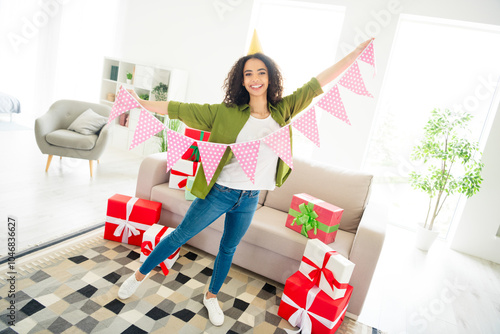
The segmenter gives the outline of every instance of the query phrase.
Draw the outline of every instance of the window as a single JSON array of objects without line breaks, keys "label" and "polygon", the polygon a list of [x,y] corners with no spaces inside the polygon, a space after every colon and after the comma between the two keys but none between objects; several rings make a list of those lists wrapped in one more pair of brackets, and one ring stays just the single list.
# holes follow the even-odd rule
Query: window
[{"label": "window", "polygon": [[[423,221],[427,212],[428,198],[422,193],[409,187],[408,174],[416,163],[409,159],[413,147],[420,139],[431,111],[435,108],[463,108],[474,116],[472,124],[473,137],[484,145],[489,129],[488,123],[492,120],[498,105],[498,100],[492,104],[500,73],[500,47],[500,27],[488,25],[408,15],[401,15],[377,107],[377,114],[364,164],[365,168],[376,176],[372,199],[388,203],[391,223],[412,228],[418,220]],[[449,223],[454,215],[459,199],[459,195],[448,198],[442,211],[438,217],[437,227],[444,237],[449,229]]]},{"label": "window", "polygon": [[[255,28],[265,54],[271,57],[281,68],[284,79],[284,95],[290,94],[326,68],[334,63],[345,13],[345,7],[330,5],[290,1],[268,0],[255,0],[247,45],[249,45]],[[316,146],[296,130],[294,133],[294,155],[310,157]],[[317,117],[319,122],[322,114],[318,112]]]}]

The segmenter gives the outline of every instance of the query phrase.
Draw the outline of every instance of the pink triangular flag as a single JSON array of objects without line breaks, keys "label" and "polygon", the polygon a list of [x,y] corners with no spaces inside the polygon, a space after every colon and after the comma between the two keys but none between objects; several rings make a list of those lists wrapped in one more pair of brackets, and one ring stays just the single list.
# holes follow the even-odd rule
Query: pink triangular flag
[{"label": "pink triangular flag", "polygon": [[333,88],[328,91],[320,100],[316,105],[321,108],[325,110],[334,116],[345,122],[350,125],[351,125],[349,120],[340,95],[337,85],[334,85]]},{"label": "pink triangular flag", "polygon": [[210,184],[212,178],[220,162],[221,158],[225,151],[228,145],[208,142],[202,141],[197,141],[197,143],[200,153],[202,164],[203,169],[207,183]]},{"label": "pink triangular flag", "polygon": [[140,104],[133,98],[131,94],[126,91],[122,86],[118,93],[109,116],[107,124],[111,123],[110,122],[121,114],[129,110],[136,108],[141,108]]},{"label": "pink triangular flag", "polygon": [[139,120],[135,130],[133,139],[129,149],[131,149],[135,147],[141,143],[145,141],[157,133],[166,128],[166,126],[156,118],[147,111],[145,109],[141,109]]},{"label": "pink triangular flag", "polygon": [[361,54],[359,57],[359,59],[367,63],[368,64],[373,66],[374,70],[374,76],[376,72],[375,57],[374,51],[373,40],[365,49]]},{"label": "pink triangular flag", "polygon": [[291,152],[290,137],[290,132],[289,125],[288,125],[275,132],[267,136],[262,139],[265,143],[269,145],[278,156],[293,170],[293,161]]},{"label": "pink triangular flag", "polygon": [[172,130],[167,129],[167,141],[168,145],[167,158],[167,173],[171,168],[181,157],[187,150],[195,141],[194,139],[190,138]]},{"label": "pink triangular flag", "polygon": [[255,181],[255,172],[257,163],[260,144],[260,140],[255,141],[247,142],[232,144],[228,146],[230,146],[240,165],[245,173],[253,184]]},{"label": "pink triangular flag", "polygon": [[314,106],[311,109],[304,113],[297,119],[292,123],[295,128],[303,134],[317,146],[320,147],[320,143],[318,127],[316,118],[316,114]]},{"label": "pink triangular flag", "polygon": [[366,89],[360,71],[357,61],[355,61],[341,78],[338,83],[343,86],[347,88],[357,94],[366,96],[373,97]]}]

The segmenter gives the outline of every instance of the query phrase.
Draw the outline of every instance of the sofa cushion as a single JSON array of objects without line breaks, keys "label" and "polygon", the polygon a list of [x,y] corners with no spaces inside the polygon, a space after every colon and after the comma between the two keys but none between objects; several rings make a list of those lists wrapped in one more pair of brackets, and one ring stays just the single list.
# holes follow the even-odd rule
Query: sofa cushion
[{"label": "sofa cushion", "polygon": [[344,209],[339,228],[347,232],[356,233],[361,218],[368,201],[373,176],[369,174],[354,171],[331,166],[317,162],[306,161],[294,158],[294,169],[286,182],[279,188],[268,192],[264,205],[284,212],[288,212],[293,195],[299,193],[307,193],[317,198],[333,204]]},{"label": "sofa cushion", "polygon": [[[248,243],[300,261],[302,257],[306,244],[309,239],[290,229],[285,226],[287,214],[281,211],[269,208],[264,206],[256,210],[255,214],[250,227],[247,231],[242,240]],[[348,259],[350,252],[355,235],[351,233],[343,231],[338,231],[338,236],[335,242],[328,245],[340,253]],[[219,219],[209,227],[215,229],[223,233],[224,225],[223,219]]]},{"label": "sofa cushion", "polygon": [[52,132],[46,135],[46,141],[50,144],[61,147],[82,150],[89,150],[93,149],[96,143],[98,136],[94,134],[95,135],[83,135],[77,132],[61,129]]},{"label": "sofa cushion", "polygon": [[79,116],[69,125],[68,130],[74,131],[80,133],[84,135],[88,135],[95,134],[107,123],[108,117],[103,116],[95,112],[90,108],[89,108]]}]

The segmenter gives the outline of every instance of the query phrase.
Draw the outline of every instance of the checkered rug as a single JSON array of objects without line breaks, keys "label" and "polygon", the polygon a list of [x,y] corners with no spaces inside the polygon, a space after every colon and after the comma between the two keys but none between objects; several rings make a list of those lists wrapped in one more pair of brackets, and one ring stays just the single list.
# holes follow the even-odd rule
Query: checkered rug
[{"label": "checkered rug", "polygon": [[[94,233],[92,237],[71,242],[62,249],[47,252],[40,256],[31,255],[29,263],[25,261],[16,267],[15,298],[15,326],[9,327],[6,311],[10,302],[8,295],[11,285],[6,279],[6,268],[0,271],[0,333],[239,333],[285,333],[284,328],[292,329],[288,322],[277,316],[283,285],[247,271],[233,265],[218,296],[225,314],[225,324],[221,327],[212,327],[202,301],[213,270],[214,256],[186,245],[181,248],[180,257],[166,277],[158,267],[139,288],[134,296],[124,301],[117,299],[117,292],[122,282],[140,266],[139,257],[140,248],[103,239],[101,234]],[[379,333],[376,329],[346,318],[337,333]]]}]

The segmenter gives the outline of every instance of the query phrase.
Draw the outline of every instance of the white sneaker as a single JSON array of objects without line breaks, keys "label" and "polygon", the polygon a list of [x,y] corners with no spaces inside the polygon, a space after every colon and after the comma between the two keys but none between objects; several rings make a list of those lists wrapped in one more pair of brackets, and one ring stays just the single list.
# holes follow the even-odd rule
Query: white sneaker
[{"label": "white sneaker", "polygon": [[118,292],[118,297],[123,300],[128,298],[132,296],[135,292],[139,286],[149,275],[149,273],[140,281],[137,280],[135,276],[136,272],[134,272],[131,276],[127,278],[121,286]]},{"label": "white sneaker", "polygon": [[223,324],[224,320],[224,316],[223,312],[220,307],[218,301],[216,297],[214,298],[207,299],[205,294],[204,293],[203,303],[207,309],[209,315],[209,319],[214,326],[220,326]]}]

